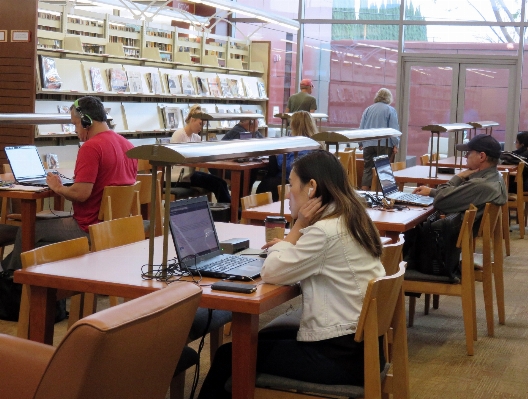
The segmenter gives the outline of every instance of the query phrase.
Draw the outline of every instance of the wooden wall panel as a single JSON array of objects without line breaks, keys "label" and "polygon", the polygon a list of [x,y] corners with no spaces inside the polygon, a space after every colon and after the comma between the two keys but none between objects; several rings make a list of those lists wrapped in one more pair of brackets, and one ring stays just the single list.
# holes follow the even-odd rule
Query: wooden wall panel
[{"label": "wooden wall panel", "polygon": [[[8,42],[0,42],[0,113],[33,113],[35,109],[36,85],[36,45],[38,0],[23,0],[9,1],[0,1],[0,26],[2,30],[7,30]],[[5,125],[0,127],[0,165],[6,162],[5,154],[3,150],[5,146],[16,144],[34,144],[34,126],[11,126]],[[11,30],[26,30],[30,32],[30,42],[11,42]]]}]

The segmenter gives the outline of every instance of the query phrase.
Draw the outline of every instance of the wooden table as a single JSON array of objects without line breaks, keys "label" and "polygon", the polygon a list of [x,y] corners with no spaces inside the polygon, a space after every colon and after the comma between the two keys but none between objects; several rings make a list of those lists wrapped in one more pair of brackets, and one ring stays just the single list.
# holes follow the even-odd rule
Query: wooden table
[{"label": "wooden table", "polygon": [[[186,165],[199,168],[213,168],[227,170],[231,170],[231,223],[238,223],[238,212],[240,204],[240,198],[250,194],[250,186],[249,188],[251,171],[253,169],[266,168],[268,161],[267,159],[263,159],[260,161],[236,162],[237,161],[217,161],[201,163],[195,163]],[[240,189],[242,181],[242,192]]]},{"label": "wooden table", "polygon": [[[33,249],[35,245],[35,224],[36,218],[37,200],[54,197],[54,209],[62,211],[64,204],[63,198],[47,188],[42,191],[36,192],[30,191],[0,190],[0,197],[4,198],[21,199],[21,218],[22,240],[22,251],[27,251]],[[11,173],[0,174],[0,179],[3,181],[13,181],[14,179]]]},{"label": "wooden table", "polygon": [[[378,229],[381,235],[390,238],[393,242],[397,242],[399,234],[411,229],[426,219],[429,215],[433,213],[433,207],[419,207],[409,206],[409,210],[397,211],[389,211],[372,209],[368,208],[367,212]],[[280,202],[273,202],[275,203],[259,206],[242,211],[242,217],[246,219],[263,220],[269,215],[276,216],[280,216]],[[285,198],[284,213],[284,217],[291,222],[292,220],[289,208],[289,200]]]},{"label": "wooden table", "polygon": [[[51,344],[53,339],[53,331],[57,290],[66,290],[118,296],[128,298],[135,298],[166,287],[166,283],[141,279],[141,265],[148,263],[148,240],[137,243],[92,253],[71,259],[30,267],[15,272],[15,281],[31,285],[30,314],[30,340]],[[255,384],[257,341],[259,315],[297,296],[300,292],[297,286],[280,286],[261,283],[254,294],[242,294],[211,290],[209,286],[204,286],[200,306],[215,309],[229,310],[233,312],[232,329],[233,355],[233,398],[252,398]],[[249,237],[251,248],[260,248],[265,242],[264,228],[260,226],[216,223],[217,231],[220,240],[243,237]],[[204,278],[200,284],[211,284],[215,279]],[[169,249],[169,257],[173,257],[176,253],[171,243]],[[161,250],[155,254],[155,262],[161,259]],[[161,249],[161,237],[156,237],[159,242],[156,247]]]},{"label": "wooden table", "polygon": [[[392,172],[393,173],[397,182],[398,183],[415,183],[419,185],[428,185],[432,187],[448,182],[455,174],[451,174],[439,173],[437,177],[435,177],[436,168],[434,167],[432,168],[431,177],[429,177],[429,166],[415,166]],[[464,169],[455,169],[455,173],[459,172]]]}]

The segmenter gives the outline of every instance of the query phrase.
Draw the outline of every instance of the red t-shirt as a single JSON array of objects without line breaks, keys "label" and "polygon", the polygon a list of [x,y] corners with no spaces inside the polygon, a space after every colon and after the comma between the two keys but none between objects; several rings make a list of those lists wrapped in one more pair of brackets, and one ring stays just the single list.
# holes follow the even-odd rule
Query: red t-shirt
[{"label": "red t-shirt", "polygon": [[74,183],[94,183],[90,197],[84,202],[73,202],[74,218],[84,231],[88,232],[88,226],[99,222],[98,217],[104,186],[130,185],[135,183],[137,171],[137,160],[128,158],[125,153],[134,147],[129,141],[112,131],[106,131],[98,134],[86,141],[79,149],[74,172]]}]

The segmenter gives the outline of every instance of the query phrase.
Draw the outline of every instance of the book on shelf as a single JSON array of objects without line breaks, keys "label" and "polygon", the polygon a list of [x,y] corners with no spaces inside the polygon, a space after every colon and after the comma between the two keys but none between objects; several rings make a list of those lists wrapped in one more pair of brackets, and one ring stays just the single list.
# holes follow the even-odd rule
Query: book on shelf
[{"label": "book on shelf", "polygon": [[[62,132],[65,133],[70,133],[75,134],[75,125],[71,124],[62,124]],[[60,114],[70,114],[70,106],[68,105],[57,105],[59,115]]]},{"label": "book on shelf", "polygon": [[170,94],[182,94],[182,90],[178,75],[172,74],[166,74],[167,84]]},{"label": "book on shelf", "polygon": [[205,96],[209,96],[209,91],[206,79],[204,78],[199,77],[195,77],[196,86],[197,90],[197,94]]},{"label": "book on shelf", "polygon": [[183,121],[182,117],[183,117],[181,109],[178,107],[167,107],[169,106],[163,108],[163,112],[165,127],[167,129],[173,130],[178,128],[183,127]]},{"label": "book on shelf", "polygon": [[[220,127],[223,128],[227,129],[229,128],[229,124],[227,120],[221,120],[220,123]],[[220,109],[219,108],[218,113],[224,114],[229,112],[224,109]]]},{"label": "book on shelf", "polygon": [[257,82],[257,85],[260,99],[261,98],[267,98],[265,86],[263,82]]},{"label": "book on shelf", "polygon": [[161,82],[159,75],[159,73],[155,72],[151,73],[147,73],[147,80],[150,86],[150,92],[154,94],[162,94],[163,92]]},{"label": "book on shelf", "polygon": [[228,79],[228,84],[233,97],[243,97],[244,95],[243,91],[242,93],[240,92],[241,88],[237,79]]},{"label": "book on shelf", "polygon": [[181,108],[182,116],[182,118],[183,121],[184,123],[188,115],[190,110],[189,106],[188,106]]},{"label": "book on shelf", "polygon": [[219,78],[220,82],[221,92],[222,90],[222,95],[225,97],[232,98],[233,96],[227,78]]},{"label": "book on shelf", "polygon": [[[230,128],[234,127],[239,121],[235,120],[229,120],[228,123]],[[228,113],[241,113],[241,111],[239,107],[238,109],[228,110]]]},{"label": "book on shelf", "polygon": [[41,69],[42,87],[48,89],[61,89],[62,82],[57,70],[54,59],[53,58],[41,56]]},{"label": "book on shelf", "polygon": [[209,87],[209,91],[211,96],[216,97],[222,97],[222,93],[219,85],[219,81],[218,77],[208,77],[207,80]]},{"label": "book on shelf", "polygon": [[111,91],[120,92],[124,92],[127,90],[128,84],[127,76],[124,70],[120,68],[109,68],[108,71],[110,82],[110,87]]},{"label": "book on shelf", "polygon": [[101,92],[105,91],[105,86],[101,72],[100,68],[96,67],[90,67],[90,74],[92,82],[92,85],[93,91],[97,92]]},{"label": "book on shelf", "polygon": [[189,74],[184,74],[180,75],[181,83],[183,94],[190,95],[195,95],[195,91],[194,86],[192,80],[192,76],[189,72]]},{"label": "book on shelf", "polygon": [[252,89],[251,81],[246,79],[242,79],[243,84],[245,91],[245,97],[250,98],[255,98],[255,95]]},{"label": "book on shelf", "polygon": [[137,93],[142,93],[143,91],[141,75],[141,73],[137,71],[127,71],[128,82],[129,86],[130,92]]}]

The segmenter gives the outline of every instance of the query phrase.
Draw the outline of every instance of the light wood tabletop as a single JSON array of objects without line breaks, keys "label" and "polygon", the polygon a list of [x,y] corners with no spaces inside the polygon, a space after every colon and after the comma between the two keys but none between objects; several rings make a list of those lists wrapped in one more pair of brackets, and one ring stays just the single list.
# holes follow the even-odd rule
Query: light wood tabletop
[{"label": "light wood tabletop", "polygon": [[[381,236],[389,237],[392,241],[397,242],[399,234],[411,229],[426,219],[433,211],[433,207],[420,207],[410,206],[402,211],[390,211],[367,208],[367,212],[378,229]],[[242,211],[242,218],[246,219],[263,221],[268,216],[280,216],[280,202],[273,202],[275,203],[259,206]],[[289,207],[289,200],[285,198],[284,207],[284,216],[290,223],[292,220]]]},{"label": "light wood tabletop", "polygon": [[[137,243],[92,253],[79,257],[20,270],[15,273],[15,281],[30,285],[30,340],[51,344],[53,339],[53,330],[57,290],[92,293],[118,296],[128,298],[135,298],[166,287],[167,283],[151,280],[144,280],[141,276],[142,265],[148,262],[148,240]],[[256,280],[257,288],[255,293],[245,294],[211,290],[210,285],[217,279],[203,278],[200,283],[203,291],[200,306],[215,309],[229,310],[233,312],[232,326],[233,358],[233,398],[252,398],[255,384],[257,341],[259,315],[297,296],[300,292],[298,286],[281,286],[262,283],[260,279]],[[264,227],[247,225],[216,223],[219,240],[244,237],[250,238],[250,247],[259,249],[265,242]],[[169,256],[173,257],[175,253],[174,246],[169,244]],[[160,251],[156,251],[155,262],[159,262],[162,257]],[[161,248],[162,237],[157,237],[157,248]],[[190,277],[182,280],[189,281]]]}]

